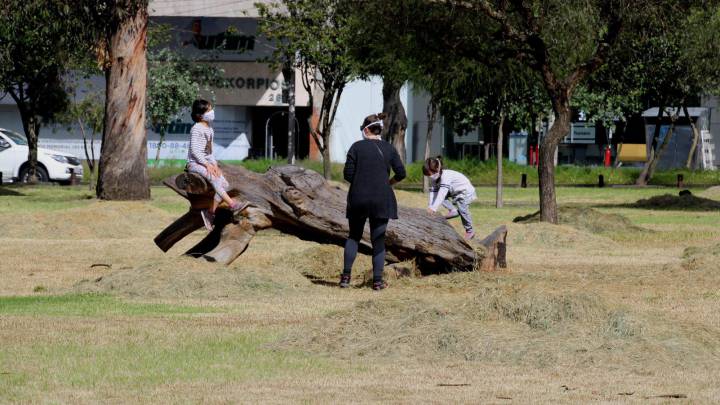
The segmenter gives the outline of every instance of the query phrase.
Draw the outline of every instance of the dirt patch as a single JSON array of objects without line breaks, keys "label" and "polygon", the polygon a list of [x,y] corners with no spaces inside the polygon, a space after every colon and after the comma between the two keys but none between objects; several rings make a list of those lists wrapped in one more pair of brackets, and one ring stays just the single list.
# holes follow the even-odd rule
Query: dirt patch
[{"label": "dirt patch", "polygon": [[708,198],[700,197],[689,194],[678,195],[664,194],[665,195],[656,196],[646,199],[639,200],[635,203],[627,205],[628,207],[635,208],[666,210],[720,210],[720,201],[716,201]]},{"label": "dirt patch", "polygon": [[201,260],[184,257],[146,264],[133,268],[119,269],[92,280],[83,280],[75,285],[74,291],[84,293],[88,292],[113,294],[134,297],[161,298],[200,298],[205,299],[232,298],[242,298],[255,291],[262,294],[288,292],[294,289],[311,285],[306,279],[294,272],[282,272],[276,268],[259,270],[243,269],[214,265]]},{"label": "dirt patch", "polygon": [[[635,231],[645,231],[644,229],[636,226],[627,218],[618,214],[613,214],[603,213],[597,210],[589,208],[562,207],[558,209],[558,216],[560,224],[568,226],[595,234],[608,234],[620,232]],[[515,218],[513,222],[522,224],[535,223],[540,222],[540,213],[539,211],[529,215]]]}]

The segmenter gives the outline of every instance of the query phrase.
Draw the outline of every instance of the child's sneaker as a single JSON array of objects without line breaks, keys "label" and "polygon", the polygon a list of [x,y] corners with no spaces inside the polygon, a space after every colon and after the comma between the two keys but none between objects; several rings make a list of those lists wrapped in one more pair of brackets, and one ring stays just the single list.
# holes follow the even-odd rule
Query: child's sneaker
[{"label": "child's sneaker", "polygon": [[342,274],[340,280],[339,287],[342,288],[349,288],[350,286],[351,276],[349,275]]},{"label": "child's sneaker", "polygon": [[229,209],[234,212],[238,212],[241,211],[249,206],[251,204],[247,201],[245,201],[241,202],[233,199],[233,203],[229,205]]},{"label": "child's sneaker", "polygon": [[465,239],[468,240],[470,240],[474,238],[475,237],[475,233],[474,230],[469,230],[471,231],[466,231],[465,235]]},{"label": "child's sneaker", "polygon": [[459,212],[455,209],[454,209],[450,211],[445,215],[445,219],[449,220],[460,216]]},{"label": "child's sneaker", "polygon": [[372,289],[376,291],[379,291],[384,289],[388,287],[388,284],[384,281],[380,280],[382,281],[374,281],[373,284]]},{"label": "child's sneaker", "polygon": [[210,211],[206,209],[202,209],[200,212],[205,228],[209,231],[212,231],[214,227],[213,223],[214,221],[214,216]]}]

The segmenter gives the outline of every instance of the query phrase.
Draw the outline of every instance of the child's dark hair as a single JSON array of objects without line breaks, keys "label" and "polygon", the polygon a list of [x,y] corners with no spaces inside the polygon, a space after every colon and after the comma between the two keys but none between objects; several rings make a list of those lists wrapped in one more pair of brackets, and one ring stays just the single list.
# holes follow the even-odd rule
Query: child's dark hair
[{"label": "child's dark hair", "polygon": [[191,113],[191,117],[194,122],[198,122],[202,121],[202,116],[209,110],[211,105],[208,101],[202,99],[198,99],[193,102]]},{"label": "child's dark hair", "polygon": [[438,172],[442,175],[443,166],[442,163],[442,156],[436,156],[438,157],[433,157],[426,159],[425,163],[424,163],[422,171],[425,176],[429,176],[433,174]]},{"label": "child's dark hair", "polygon": [[372,124],[379,121],[383,121],[387,116],[385,113],[379,113],[373,114],[368,116],[364,119],[361,128],[360,126],[361,131],[367,127],[369,132],[375,135],[380,135],[383,129],[382,125],[371,125]]}]

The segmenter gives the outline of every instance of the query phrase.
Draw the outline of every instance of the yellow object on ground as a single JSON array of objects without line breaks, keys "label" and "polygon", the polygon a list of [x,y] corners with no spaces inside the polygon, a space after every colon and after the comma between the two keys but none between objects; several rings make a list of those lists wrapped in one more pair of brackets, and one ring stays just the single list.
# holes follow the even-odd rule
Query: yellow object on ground
[{"label": "yellow object on ground", "polygon": [[618,146],[618,153],[619,155],[618,160],[622,162],[647,162],[647,146],[644,144],[622,144]]}]

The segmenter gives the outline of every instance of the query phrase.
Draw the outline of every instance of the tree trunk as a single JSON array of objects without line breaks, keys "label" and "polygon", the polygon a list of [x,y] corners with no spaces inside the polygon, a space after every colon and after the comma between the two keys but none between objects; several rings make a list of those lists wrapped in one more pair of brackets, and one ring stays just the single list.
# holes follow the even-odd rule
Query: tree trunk
[{"label": "tree trunk", "polygon": [[555,191],[555,152],[560,141],[569,133],[571,117],[569,102],[556,106],[555,119],[552,126],[542,141],[540,146],[538,171],[539,177],[540,211],[542,221],[558,224],[557,205]]},{"label": "tree trunk", "polygon": [[686,104],[684,102],[683,107],[683,113],[690,123],[693,134],[693,138],[692,142],[686,163],[686,169],[692,169],[693,160],[696,152],[697,146],[699,140],[700,134],[695,122],[690,115]]},{"label": "tree trunk", "polygon": [[[428,106],[427,112],[428,116],[428,120],[426,138],[423,164],[430,157],[431,149],[431,143],[432,135],[434,127],[437,117],[437,105],[431,100]],[[430,186],[430,178],[426,176],[423,176],[423,189],[424,193],[428,193]]]},{"label": "tree trunk", "polygon": [[[37,171],[38,162],[37,159],[37,155],[39,131],[40,127],[38,118],[31,112],[24,111],[24,109],[20,109],[21,113],[21,117],[28,144],[28,162],[29,172],[28,183],[34,184],[38,182]],[[21,179],[22,182],[25,179]]]},{"label": "tree trunk", "polygon": [[78,122],[81,132],[83,139],[83,146],[87,164],[88,166],[88,170],[89,182],[88,186],[89,190],[92,190],[93,186],[95,163],[94,146],[95,131],[91,132],[90,149],[88,149],[87,135],[85,130],[83,121],[78,117]]},{"label": "tree trunk", "polygon": [[156,154],[154,161],[154,166],[156,169],[159,165],[159,160],[161,152],[161,148],[164,141],[165,134],[166,132],[165,125],[161,125],[160,128],[159,141],[157,145],[157,149]]},{"label": "tree trunk", "polygon": [[383,113],[388,114],[384,122],[383,137],[395,147],[403,163],[406,161],[406,157],[405,136],[408,123],[405,109],[400,98],[400,90],[403,83],[397,83],[389,79],[384,79],[382,92],[383,94]]},{"label": "tree trunk", "polygon": [[650,148],[648,152],[648,157],[638,178],[636,181],[636,185],[641,186],[646,186],[649,180],[649,176],[648,176],[651,163],[655,160],[655,151],[660,134],[663,114],[664,114],[665,106],[661,104],[658,111],[656,123]]},{"label": "tree trunk", "polygon": [[331,178],[332,172],[332,165],[329,145],[330,136],[324,136],[324,149],[322,150],[323,168],[323,177],[328,180],[332,179]]},{"label": "tree trunk", "polygon": [[[254,173],[240,167],[223,165],[222,169],[230,185],[231,193],[250,202],[251,207],[233,215],[225,210],[218,210],[214,230],[202,241],[186,253],[224,263],[230,263],[242,253],[256,232],[270,227],[306,240],[343,246],[349,231],[345,212],[347,193],[340,188],[329,184],[316,172],[290,165],[271,168],[266,174]],[[390,221],[386,235],[387,261],[394,262],[413,260],[424,275],[449,271],[494,270],[497,265],[504,268],[507,228],[501,227],[477,246],[470,246],[443,217],[428,214],[422,209],[399,207],[399,219]],[[165,184],[191,201],[191,211],[176,221],[155,238],[155,243],[165,252],[183,237],[201,226],[198,209],[207,206],[213,198],[213,191],[200,176],[183,174],[166,180]],[[361,253],[369,254],[372,250],[367,228],[360,246]],[[191,181],[184,181],[184,177],[197,177]],[[190,194],[185,189],[195,192]]]},{"label": "tree trunk", "polygon": [[657,166],[673,135],[675,127],[676,122],[678,118],[678,114],[672,114],[671,117],[671,124],[669,129],[667,133],[664,138],[662,143],[658,149],[657,153],[654,154],[653,158],[650,162],[647,173],[646,182],[649,182],[654,174]]},{"label": "tree trunk", "polygon": [[151,198],[147,168],[147,140],[145,126],[145,114],[147,67],[146,60],[147,7],[139,7],[135,15],[127,18],[120,24],[110,38],[109,55],[111,63],[107,77],[105,126],[102,142],[98,176],[97,195],[99,199],[116,200],[134,200]]},{"label": "tree trunk", "polygon": [[503,208],[503,127],[505,119],[505,115],[502,111],[499,118],[497,146],[497,160],[496,179],[497,183],[496,190],[496,208]]}]

